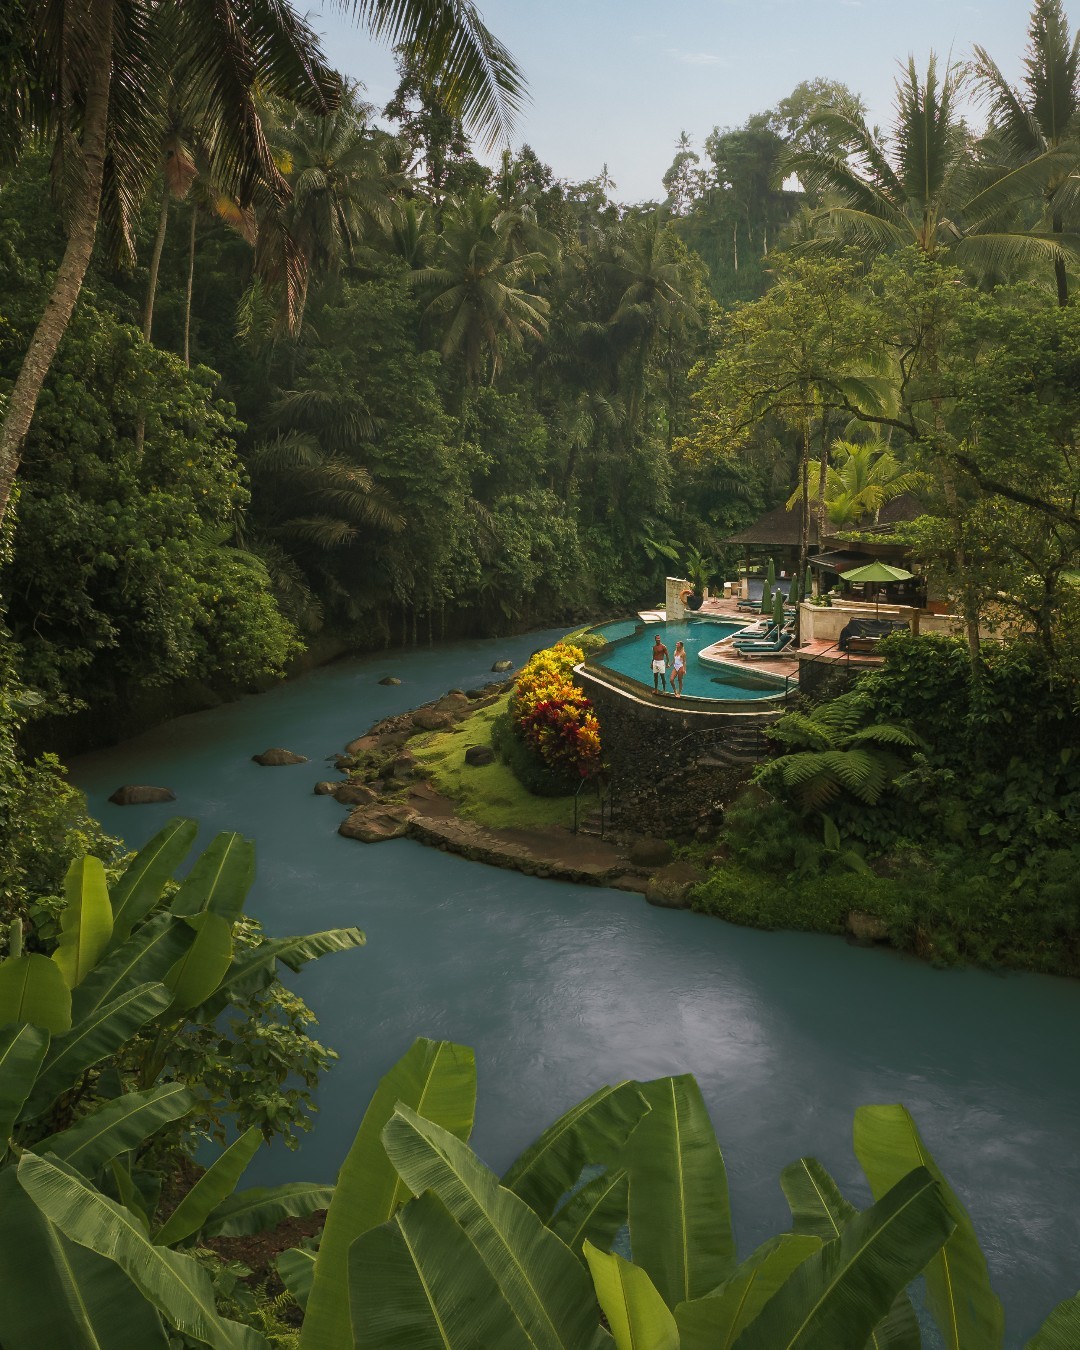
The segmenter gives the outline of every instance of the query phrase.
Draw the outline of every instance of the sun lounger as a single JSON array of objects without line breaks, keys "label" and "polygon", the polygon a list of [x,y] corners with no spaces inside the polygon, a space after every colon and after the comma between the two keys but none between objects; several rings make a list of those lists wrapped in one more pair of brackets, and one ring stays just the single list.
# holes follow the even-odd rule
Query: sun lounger
[{"label": "sun lounger", "polygon": [[739,645],[736,649],[744,656],[757,656],[778,654],[794,641],[792,633],[784,633],[771,642],[746,643]]},{"label": "sun lounger", "polygon": [[758,634],[736,635],[732,640],[732,647],[739,648],[748,645],[755,645],[762,642],[774,642],[779,635],[776,625],[770,625],[766,630]]}]

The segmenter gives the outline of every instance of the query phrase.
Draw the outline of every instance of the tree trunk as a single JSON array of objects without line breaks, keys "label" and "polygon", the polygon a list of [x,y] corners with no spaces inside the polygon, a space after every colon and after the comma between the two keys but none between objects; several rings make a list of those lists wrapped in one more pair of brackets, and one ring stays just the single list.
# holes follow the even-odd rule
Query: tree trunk
[{"label": "tree trunk", "polygon": [[198,209],[197,205],[193,200],[189,241],[188,270],[186,292],[183,343],[183,357],[185,365],[190,369],[190,329],[192,306],[193,283],[195,266],[195,250]]},{"label": "tree trunk", "polygon": [[151,339],[152,325],[160,263],[167,230],[169,205],[171,196],[167,181],[163,186],[159,218],[152,251],[149,273],[148,286],[143,319],[143,336],[148,343]]},{"label": "tree trunk", "polygon": [[[800,579],[804,577],[808,565],[810,512],[809,501],[809,458],[810,438],[809,419],[805,414],[800,434],[800,473],[802,517],[801,521],[798,575]],[[797,606],[795,620],[795,646],[799,646],[801,639],[801,608]]]},{"label": "tree trunk", "polygon": [[88,49],[85,54],[87,74],[81,143],[81,181],[69,215],[68,240],[50,295],[22,363],[0,431],[0,524],[6,512],[21,456],[23,442],[32,420],[38,397],[77,302],[93,250],[101,197],[113,55],[113,0],[92,0],[87,27]]},{"label": "tree trunk", "polygon": [[[1068,303],[1068,282],[1065,261],[1059,256],[1054,262],[1058,301],[1059,307],[1066,307]],[[1052,229],[1054,233],[1063,233],[1063,220],[1055,215],[1052,219]]]},{"label": "tree trunk", "polygon": [[[818,527],[818,546],[822,548],[822,542],[826,534],[827,516],[826,499],[828,460],[828,419],[823,416],[822,426],[817,505]],[[801,575],[805,576],[805,566]]]}]

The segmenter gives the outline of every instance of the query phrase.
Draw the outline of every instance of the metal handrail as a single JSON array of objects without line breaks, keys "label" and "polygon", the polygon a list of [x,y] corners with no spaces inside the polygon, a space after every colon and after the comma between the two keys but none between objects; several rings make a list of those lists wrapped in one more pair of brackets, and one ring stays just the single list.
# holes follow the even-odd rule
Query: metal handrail
[{"label": "metal handrail", "polygon": [[572,832],[576,835],[579,831],[579,800],[584,789],[594,782],[596,786],[598,799],[598,807],[600,815],[600,839],[605,837],[606,824],[613,820],[613,793],[610,785],[601,776],[593,780],[582,778],[573,795],[573,821]]}]

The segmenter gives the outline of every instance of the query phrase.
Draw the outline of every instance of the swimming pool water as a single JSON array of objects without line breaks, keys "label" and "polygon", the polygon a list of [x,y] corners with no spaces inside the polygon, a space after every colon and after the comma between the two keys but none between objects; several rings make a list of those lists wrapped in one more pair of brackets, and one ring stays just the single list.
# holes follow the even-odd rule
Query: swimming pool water
[{"label": "swimming pool water", "polygon": [[[651,651],[658,632],[671,655],[678,640],[684,643],[688,658],[683,693],[695,697],[721,700],[762,698],[782,693],[782,685],[748,672],[745,676],[736,670],[719,672],[696,661],[697,652],[745,626],[747,621],[731,622],[698,619],[685,621],[646,625],[638,629],[628,623],[606,624],[598,630],[612,645],[596,654],[592,659],[597,665],[637,680],[651,688]],[[627,630],[629,635],[615,634],[619,629]]]}]

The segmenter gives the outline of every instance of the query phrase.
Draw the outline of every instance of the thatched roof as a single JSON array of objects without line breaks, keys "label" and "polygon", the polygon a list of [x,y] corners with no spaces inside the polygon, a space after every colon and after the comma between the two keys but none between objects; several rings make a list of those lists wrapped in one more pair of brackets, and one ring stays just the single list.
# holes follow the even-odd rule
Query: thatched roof
[{"label": "thatched roof", "polygon": [[[725,539],[724,543],[747,546],[798,546],[801,540],[802,518],[802,508],[800,502],[791,510],[781,505],[766,513],[751,525]],[[812,511],[810,525],[810,543],[815,546],[818,542],[816,517]]]}]

